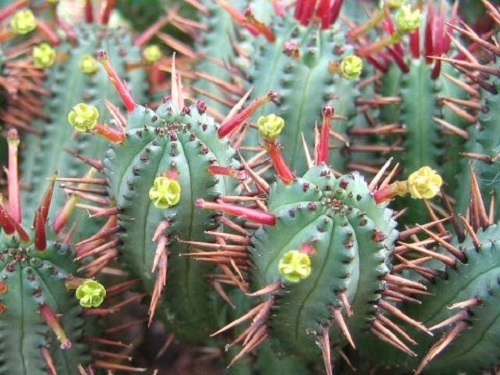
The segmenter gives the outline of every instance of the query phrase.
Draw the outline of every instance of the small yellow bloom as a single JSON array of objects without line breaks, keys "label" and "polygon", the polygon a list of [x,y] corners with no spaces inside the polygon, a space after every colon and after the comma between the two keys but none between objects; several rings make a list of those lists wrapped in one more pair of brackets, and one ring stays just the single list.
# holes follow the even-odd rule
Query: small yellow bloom
[{"label": "small yellow bloom", "polygon": [[39,68],[46,68],[51,66],[54,64],[56,57],[56,52],[54,48],[50,44],[46,43],[43,43],[34,47],[32,55],[35,66]]},{"label": "small yellow bloom", "polygon": [[442,184],[442,177],[429,167],[426,166],[421,168],[417,171],[411,174],[408,179],[408,190],[413,198],[424,199],[429,199],[434,197],[439,191]]},{"label": "small yellow bloom", "polygon": [[281,259],[278,266],[278,270],[281,275],[288,281],[295,283],[300,281],[309,277],[311,272],[311,263],[309,255],[303,252],[296,250],[291,250],[285,254]]},{"label": "small yellow bloom", "polygon": [[15,14],[11,20],[10,25],[16,34],[24,35],[29,33],[35,29],[37,25],[36,23],[36,19],[32,11],[28,9],[29,10],[21,10],[15,13]]},{"label": "small yellow bloom", "polygon": [[406,0],[381,0],[381,4],[380,2],[381,8],[385,5],[393,9],[397,9],[404,5],[406,2]]},{"label": "small yellow bloom", "polygon": [[167,209],[177,204],[180,199],[181,189],[180,185],[178,181],[162,176],[158,176],[160,177],[155,178],[153,185],[149,191],[149,197],[153,202],[154,206],[160,209]]},{"label": "small yellow bloom", "polygon": [[257,120],[257,124],[259,132],[262,136],[268,139],[272,140],[276,140],[279,136],[281,132],[285,125],[285,122],[283,118],[274,114],[271,114],[266,116],[262,116]]},{"label": "small yellow bloom", "polygon": [[340,69],[344,78],[351,79],[357,78],[361,75],[363,68],[363,60],[355,55],[349,55],[343,59],[340,65]]},{"label": "small yellow bloom", "polygon": [[99,113],[96,107],[87,105],[83,103],[80,103],[74,106],[72,111],[68,115],[68,121],[77,131],[81,132],[85,132],[93,130],[97,125],[97,121],[99,117]]},{"label": "small yellow bloom", "polygon": [[405,5],[400,8],[396,14],[395,18],[395,22],[397,30],[400,34],[404,34],[412,32],[420,26],[422,18],[422,15],[419,9],[413,10],[410,5]]},{"label": "small yellow bloom", "polygon": [[143,54],[144,59],[149,63],[153,63],[159,60],[163,55],[161,50],[159,46],[155,44],[149,46],[144,49]]},{"label": "small yellow bloom", "polygon": [[75,294],[79,300],[82,307],[90,308],[91,307],[97,307],[101,305],[106,295],[106,290],[103,285],[98,282],[94,280],[89,279],[86,280],[80,285],[78,287]]},{"label": "small yellow bloom", "polygon": [[83,73],[88,74],[90,75],[95,73],[98,69],[98,63],[96,59],[90,55],[87,54],[82,57],[80,61],[80,69],[81,69]]}]

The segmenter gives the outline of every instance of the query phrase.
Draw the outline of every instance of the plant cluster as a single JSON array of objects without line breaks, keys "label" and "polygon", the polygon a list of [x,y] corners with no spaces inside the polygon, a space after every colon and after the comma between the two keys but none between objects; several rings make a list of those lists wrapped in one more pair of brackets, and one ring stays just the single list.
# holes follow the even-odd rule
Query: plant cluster
[{"label": "plant cluster", "polygon": [[438,374],[495,374],[500,368],[500,233],[497,219],[500,189],[499,50],[500,10],[491,0],[480,0],[482,13],[462,2],[389,0],[359,2],[338,0],[277,0],[97,1],[87,0],[64,16],[65,1],[13,1],[0,3],[0,163],[5,171],[0,186],[0,374],[87,374],[159,371],[158,365],[138,360],[141,334],[160,324],[169,336],[155,351],[195,353],[197,347],[227,374]]}]

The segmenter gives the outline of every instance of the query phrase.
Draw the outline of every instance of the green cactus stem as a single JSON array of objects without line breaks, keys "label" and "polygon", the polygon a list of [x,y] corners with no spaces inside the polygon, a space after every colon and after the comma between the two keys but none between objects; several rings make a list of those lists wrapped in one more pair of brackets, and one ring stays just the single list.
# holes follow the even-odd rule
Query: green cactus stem
[{"label": "green cactus stem", "polygon": [[[344,171],[346,159],[342,156],[340,151],[347,143],[346,139],[347,119],[351,119],[356,115],[355,100],[360,94],[356,86],[362,63],[357,59],[356,71],[347,72],[346,68],[353,69],[354,65],[346,63],[355,58],[354,49],[347,43],[345,26],[338,18],[342,1],[335,1],[330,3],[313,1],[306,2],[300,1],[295,5],[288,8],[273,7],[267,2],[251,1],[248,8],[243,12],[231,7],[227,2],[219,1],[229,11],[239,26],[255,36],[250,48],[248,38],[241,41],[240,49],[246,52],[247,63],[241,69],[247,79],[245,83],[246,89],[252,89],[251,97],[258,97],[272,89],[280,92],[280,101],[277,114],[282,117],[287,125],[281,136],[284,157],[290,162],[290,169],[300,174],[307,170],[305,154],[310,152],[309,148],[314,142],[314,125],[320,121],[321,108],[326,104],[333,104],[337,111],[336,118],[337,122],[331,134],[341,142],[337,146],[331,148],[333,167]],[[249,126],[232,135],[235,144],[243,150],[252,152],[244,154],[246,158],[256,154],[262,155],[258,132],[254,126]],[[250,120],[250,125],[264,114],[262,110],[256,112]],[[263,12],[262,8],[271,10]]]},{"label": "green cactus stem", "polygon": [[[211,237],[204,232],[214,230],[218,224],[212,212],[196,210],[194,199],[201,198],[212,201],[221,195],[231,194],[235,182],[230,176],[238,173],[239,164],[233,159],[234,153],[223,134],[226,127],[238,126],[248,116],[243,112],[233,115],[220,127],[207,113],[207,106],[202,100],[191,106],[184,105],[183,92],[173,64],[172,92],[155,111],[137,104],[117,75],[105,52],[100,52],[98,57],[117,89],[128,111],[128,117],[123,125],[114,131],[122,134],[120,141],[111,144],[103,160],[103,172],[111,205],[109,209],[98,208],[104,215],[117,214],[112,220],[117,220],[121,260],[131,276],[140,278],[144,290],[151,295],[149,318],[151,322],[155,316],[161,318],[180,340],[191,342],[201,342],[215,327],[216,300],[212,295],[210,286],[201,275],[210,273],[211,267],[197,263],[182,255],[188,252],[189,246],[185,241],[207,241]],[[256,109],[274,97],[271,93],[247,107]]]},{"label": "green cactus stem", "polygon": [[[107,354],[100,358],[95,358],[93,350],[104,349],[101,353],[106,353],[105,349],[99,344],[115,345],[114,341],[99,339],[98,316],[110,314],[114,306],[102,310],[94,309],[91,314],[85,313],[83,306],[93,309],[102,305],[104,294],[104,287],[96,281],[80,278],[78,271],[79,264],[75,262],[74,248],[68,244],[57,240],[55,233],[48,228],[49,211],[56,180],[55,175],[51,179],[50,185],[36,211],[33,229],[29,230],[22,223],[22,213],[19,195],[19,183],[17,171],[17,157],[19,141],[17,131],[13,129],[8,132],[9,152],[8,179],[8,204],[4,198],[0,203],[0,280],[0,349],[1,357],[0,372],[7,374],[76,374],[83,370],[98,374],[101,368],[117,368],[135,370],[130,366],[111,363],[114,353]],[[100,291],[89,296],[89,284]],[[88,285],[86,290],[78,291],[81,287]]]},{"label": "green cactus stem", "polygon": [[440,247],[435,250],[435,261],[425,263],[417,272],[428,280],[428,295],[421,298],[421,305],[408,307],[408,313],[420,320],[435,333],[435,338],[422,337],[418,349],[418,364],[412,364],[417,373],[440,374],[461,372],[476,373],[493,369],[499,362],[499,335],[500,319],[498,309],[500,298],[500,265],[499,261],[500,241],[500,231],[493,212],[489,215],[482,199],[478,182],[472,169],[471,174],[471,197],[470,216],[467,220],[461,215],[454,224],[458,231],[450,240],[441,239],[439,234],[424,228],[424,232]]},{"label": "green cactus stem", "polygon": [[[31,121],[37,116],[39,109],[42,105],[42,97],[49,95],[49,91],[42,86],[44,75],[43,71],[36,69],[31,57],[31,52],[36,42],[37,37],[31,34],[24,37],[15,34],[3,35],[0,48],[0,129],[7,129],[13,127],[27,131],[35,131],[30,125]],[[1,9],[0,14],[1,26],[5,29],[5,24],[12,19],[12,12],[26,5],[21,2],[14,2],[12,6]]]},{"label": "green cactus stem", "polygon": [[[222,233],[214,233],[225,255],[221,260],[219,252],[197,251],[190,255],[201,261],[217,262],[224,267],[226,257],[232,259],[237,268],[230,270],[222,268],[225,277],[241,287],[245,292],[259,300],[259,304],[234,322],[229,324],[216,333],[221,333],[246,320],[252,320],[250,326],[231,345],[244,342],[242,350],[233,359],[230,365],[269,339],[277,351],[309,361],[317,361],[323,356],[327,374],[331,374],[332,346],[342,346],[346,343],[353,347],[364,340],[374,340],[371,334],[411,355],[415,354],[403,341],[408,338],[399,338],[393,323],[386,315],[391,314],[423,331],[428,332],[422,324],[410,318],[386,300],[390,296],[398,295],[404,298],[404,285],[422,290],[423,286],[391,272],[390,265],[393,244],[397,237],[396,224],[391,218],[392,212],[373,198],[376,180],[369,186],[357,172],[335,178],[332,171],[320,157],[303,177],[283,180],[283,163],[275,164],[276,173],[281,180],[269,186],[256,177],[255,184],[266,191],[265,210],[251,208],[243,204],[215,203],[198,200],[197,204],[201,209],[217,210],[246,221],[237,237],[227,237]],[[235,244],[246,244],[246,253],[241,250],[233,256],[231,250]],[[321,149],[323,141],[328,144],[329,132],[322,132],[323,136],[317,148]],[[328,123],[328,115],[334,111],[327,107],[322,112]],[[244,230],[251,227],[248,223],[262,224],[254,231]],[[244,283],[233,281],[240,279],[242,274]]]},{"label": "green cactus stem", "polygon": [[[498,181],[500,174],[500,121],[498,121],[499,111],[500,71],[496,62],[500,55],[500,51],[495,41],[499,34],[500,20],[500,11],[494,4],[487,1],[482,1],[494,21],[494,28],[490,38],[484,38],[470,29],[457,26],[454,27],[463,37],[471,43],[468,48],[479,47],[479,50],[486,58],[478,62],[469,62],[462,59],[463,52],[451,59],[444,57],[445,63],[472,82],[464,82],[460,83],[471,94],[471,99],[467,104],[473,108],[477,122],[468,129],[469,136],[462,154],[472,161],[477,175],[482,194],[487,205],[491,205],[491,210],[498,211],[500,207],[499,201],[500,191],[500,185]],[[464,212],[470,201],[469,189],[462,189],[456,195],[458,211]],[[469,181],[469,168],[462,161],[462,168],[457,180]],[[463,45],[460,51],[464,51],[467,46]]]},{"label": "green cactus stem", "polygon": [[[365,43],[359,47],[358,54],[365,56],[381,73],[379,94],[370,99],[363,99],[364,103],[377,109],[370,115],[380,123],[370,128],[357,127],[351,131],[353,146],[349,149],[354,153],[353,158],[358,166],[365,163],[372,164],[379,154],[381,165],[389,154],[401,165],[403,173],[409,173],[425,165],[437,170],[447,184],[456,188],[450,193],[454,198],[463,193],[464,189],[456,178],[464,168],[460,161],[460,154],[466,150],[465,145],[477,123],[476,104],[463,80],[464,76],[441,61],[440,56],[444,56],[454,49],[457,42],[451,34],[456,20],[456,5],[450,9],[443,1],[439,7],[429,2],[425,9],[424,16],[420,27],[403,38],[373,53],[373,44]],[[428,221],[429,217],[425,205],[411,205],[407,199],[401,205],[409,208],[405,215],[407,223]],[[396,31],[396,20],[390,17],[385,17],[382,24],[386,32],[393,36]],[[358,148],[359,139],[371,139],[371,146],[369,141]],[[357,151],[362,151],[361,157],[356,155]],[[392,60],[392,66],[387,62]]]}]

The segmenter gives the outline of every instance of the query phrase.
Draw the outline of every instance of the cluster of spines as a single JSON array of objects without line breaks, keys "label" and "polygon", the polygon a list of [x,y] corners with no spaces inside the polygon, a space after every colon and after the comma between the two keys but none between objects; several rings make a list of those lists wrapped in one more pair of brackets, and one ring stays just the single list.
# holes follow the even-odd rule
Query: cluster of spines
[{"label": "cluster of spines", "polygon": [[[68,123],[67,114],[76,103],[84,100],[95,101],[97,106],[102,110],[116,99],[112,97],[113,91],[107,88],[105,73],[93,56],[98,48],[108,48],[113,56],[120,61],[118,65],[129,82],[131,88],[142,101],[148,90],[146,76],[146,70],[140,48],[124,29],[111,29],[107,25],[95,22],[92,16],[87,16],[87,22],[73,27],[66,25],[62,28],[66,34],[66,39],[59,41],[52,51],[56,57],[52,65],[47,67],[46,72],[47,78],[43,85],[52,95],[43,100],[44,113],[42,117],[32,122],[30,126],[35,132],[26,138],[26,155],[23,159],[23,180],[29,182],[29,189],[23,193],[23,200],[28,207],[38,201],[45,185],[44,180],[47,169],[59,171],[60,175],[66,178],[82,176],[88,167],[72,155],[76,153],[82,157],[90,157],[104,153],[106,142],[90,142],[89,136],[75,132]],[[62,192],[57,192],[54,198],[54,213],[64,206],[66,198]],[[78,192],[73,191],[69,193],[75,198]],[[104,13],[102,22],[107,17]]]},{"label": "cluster of spines", "polygon": [[[422,234],[429,237],[419,244],[407,245],[405,257],[409,259],[413,250],[422,255],[406,263],[408,269],[427,281],[427,295],[420,296],[421,304],[407,307],[407,311],[420,320],[435,334],[434,338],[416,336],[420,343],[418,350],[419,357],[410,366],[419,373],[434,373],[462,371],[492,370],[498,363],[498,327],[500,323],[497,308],[500,295],[498,251],[500,247],[498,236],[498,224],[495,220],[495,212],[486,209],[475,173],[470,169],[471,198],[470,209],[468,218],[451,211],[450,218],[455,229],[452,235],[437,226],[437,233],[427,228],[422,228]],[[436,249],[430,248],[426,243],[435,244]]]}]

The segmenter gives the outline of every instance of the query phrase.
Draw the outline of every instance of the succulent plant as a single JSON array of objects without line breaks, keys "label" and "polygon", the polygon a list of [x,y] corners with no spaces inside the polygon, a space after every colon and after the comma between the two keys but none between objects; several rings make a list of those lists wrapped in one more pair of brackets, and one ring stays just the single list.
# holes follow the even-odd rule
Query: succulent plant
[{"label": "succulent plant", "polygon": [[[140,343],[146,322],[154,333],[162,322],[166,329],[169,365],[178,351],[184,359],[196,352],[230,368],[225,372],[232,375],[291,373],[302,375],[321,373],[392,373],[474,373],[498,371],[498,228],[500,124],[498,120],[498,6],[486,0],[479,2],[489,16],[472,25],[459,19],[464,3],[431,1],[253,0],[245,2],[190,0],[184,2],[84,1],[69,18],[61,17],[66,5],[53,1],[0,1],[0,128],[0,164],[7,173],[0,175],[0,331],[5,339],[0,342],[0,373],[87,374],[109,371],[146,371],[120,362],[131,358],[142,367]],[[141,34],[107,25],[116,7],[125,11],[112,22],[140,24]],[[132,347],[104,334],[121,331],[135,340]],[[146,46],[151,39],[163,43]],[[158,91],[171,93],[160,99]],[[120,315],[101,319],[116,311]]]},{"label": "succulent plant", "polygon": [[[288,126],[281,135],[284,157],[290,161],[291,169],[300,174],[307,170],[304,148],[308,151],[315,138],[314,126],[321,121],[320,115],[323,105],[328,104],[334,105],[338,114],[337,122],[332,134],[341,141],[341,146],[332,147],[332,167],[341,170],[345,170],[346,159],[341,156],[340,149],[348,142],[345,138],[348,120],[352,120],[356,116],[355,100],[360,94],[356,86],[356,80],[363,71],[363,62],[355,56],[354,48],[347,43],[346,25],[338,18],[342,1],[324,2],[315,2],[299,1],[292,7],[282,6],[278,1],[272,2],[273,7],[267,2],[252,1],[245,11],[241,12],[224,1],[219,1],[231,14],[235,20],[249,31],[255,38],[251,48],[247,48],[246,65],[241,67],[243,73],[246,78],[246,89],[252,89],[251,97],[257,97],[271,90],[280,92],[280,102],[277,114],[283,117]],[[233,135],[234,141],[243,150],[258,150],[259,135],[255,127],[248,127],[239,135]],[[255,121],[263,112],[258,110],[252,119]],[[263,16],[268,19],[268,24],[262,21]]]},{"label": "succulent plant", "polygon": [[[239,175],[239,165],[233,157],[234,153],[221,133],[221,127],[206,113],[207,107],[202,100],[191,106],[185,105],[180,81],[173,66],[172,92],[155,111],[137,104],[119,77],[105,52],[100,52],[99,58],[121,97],[127,110],[127,118],[115,113],[118,128],[111,128],[92,121],[94,116],[93,109],[86,111],[89,124],[87,130],[103,135],[113,141],[103,159],[101,171],[104,176],[111,205],[109,209],[95,208],[104,215],[117,214],[117,226],[113,230],[118,233],[121,260],[131,275],[140,279],[144,290],[151,295],[150,312],[150,323],[158,308],[162,318],[180,340],[196,342],[207,337],[216,322],[216,301],[210,292],[211,287],[201,275],[209,272],[211,267],[194,263],[186,257],[180,256],[188,251],[189,246],[182,240],[205,241],[209,238],[205,232],[214,229],[218,224],[212,213],[196,211],[195,198],[203,198],[210,201],[221,195],[230,195],[234,186],[233,180],[225,175]],[[246,120],[235,115],[225,126]],[[270,100],[266,95],[255,107]]]},{"label": "succulent plant", "polygon": [[[68,178],[81,177],[89,167],[74,156],[75,152],[84,158],[102,155],[107,145],[105,141],[90,141],[90,136],[74,131],[68,122],[68,114],[74,105],[84,99],[95,104],[103,113],[108,103],[118,102],[107,82],[105,73],[93,56],[99,48],[107,48],[117,63],[117,67],[127,80],[131,89],[141,101],[145,100],[148,88],[146,77],[146,70],[141,67],[142,59],[140,46],[135,46],[131,35],[125,29],[112,29],[104,25],[95,23],[91,24],[82,23],[67,31],[67,39],[59,43],[53,50],[57,56],[55,64],[46,70],[47,77],[43,85],[51,95],[43,99],[43,111],[37,120],[31,122],[30,126],[33,134],[27,136],[22,165],[22,178],[29,183],[29,189],[23,193],[23,203],[29,207],[39,200],[46,185],[45,180],[47,171],[58,171],[62,177]],[[58,212],[64,205],[67,198],[61,191],[55,195],[53,211]],[[135,65],[140,65],[135,69],[128,68]]]},{"label": "succulent plant", "polygon": [[[391,253],[398,233],[395,229],[396,223],[391,219],[392,211],[386,208],[384,202],[392,196],[408,192],[429,198],[436,194],[433,177],[427,175],[425,169],[405,182],[396,182],[384,188],[376,188],[380,175],[369,185],[357,172],[336,178],[330,168],[324,164],[328,157],[329,129],[334,109],[328,106],[323,109],[323,121],[320,140],[315,149],[315,164],[300,178],[295,177],[284,162],[276,141],[277,133],[270,136],[269,127],[275,123],[275,115],[269,115],[269,121],[259,128],[280,180],[270,186],[255,176],[256,185],[266,193],[265,202],[256,197],[260,207],[264,206],[265,210],[225,202],[223,197],[215,203],[199,199],[197,204],[201,209],[217,210],[261,225],[254,232],[232,223],[241,233],[228,237],[223,233],[213,233],[221,244],[217,251],[199,251],[191,254],[195,259],[226,264],[228,258],[232,259],[233,270],[223,269],[228,283],[232,281],[250,295],[259,298],[260,304],[216,333],[220,333],[247,320],[252,320],[250,326],[230,344],[242,344],[242,349],[231,364],[269,338],[277,351],[313,362],[323,356],[327,373],[331,373],[331,346],[342,348],[346,342],[355,348],[357,341],[371,340],[369,332],[408,354],[415,354],[403,341],[410,338],[404,335],[398,339],[401,330],[386,315],[391,314],[423,331],[428,332],[423,325],[407,316],[386,300],[392,297],[405,299],[406,287],[423,289],[422,284],[391,273]],[[395,192],[394,187],[403,189]]]},{"label": "succulent plant", "polygon": [[34,216],[35,220],[31,231],[22,219],[17,168],[19,137],[13,128],[8,134],[9,159],[8,180],[8,203],[4,201],[0,203],[0,328],[3,338],[0,347],[2,358],[0,368],[2,373],[59,374],[93,373],[101,368],[120,368],[132,370],[130,366],[114,364],[114,356],[103,350],[106,345],[117,346],[114,341],[100,338],[102,331],[98,325],[98,316],[109,314],[114,309],[95,309],[88,314],[83,308],[95,308],[102,305],[107,290],[97,281],[84,278],[78,271],[79,265],[75,261],[74,248],[69,244],[59,240],[56,235],[48,226],[50,205],[56,181],[54,176]]},{"label": "succulent plant", "polygon": [[[481,371],[493,370],[499,361],[498,354],[499,331],[498,306],[500,286],[499,281],[500,272],[498,252],[500,247],[498,225],[495,218],[495,212],[488,213],[482,198],[478,182],[471,167],[471,198],[470,215],[466,218],[460,214],[450,213],[455,231],[451,236],[438,228],[438,233],[424,227],[421,233],[429,237],[426,242],[431,244],[407,245],[405,257],[411,259],[411,253],[419,252],[421,256],[408,262],[407,268],[426,280],[427,294],[419,297],[421,304],[405,307],[407,312],[427,326],[436,336],[427,338],[415,332],[414,336],[419,342],[417,349],[418,357],[411,361],[407,361],[404,366],[419,373],[477,373]],[[413,329],[407,328],[411,334]]]},{"label": "succulent plant", "polygon": [[[32,61],[31,52],[36,39],[31,32],[23,34],[17,31],[16,24],[21,23],[18,19],[25,13],[21,10],[23,3],[16,2],[5,8],[0,12],[0,21],[5,32],[0,41],[0,129],[6,129],[10,127],[14,127],[25,130],[30,129],[28,123],[38,115],[37,109],[42,105],[41,98],[49,93],[41,86],[44,76],[43,71],[37,68]],[[29,30],[23,27],[21,31]],[[32,13],[28,13],[29,20]]]}]

